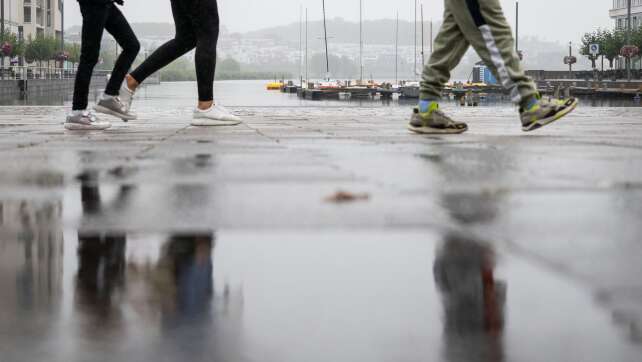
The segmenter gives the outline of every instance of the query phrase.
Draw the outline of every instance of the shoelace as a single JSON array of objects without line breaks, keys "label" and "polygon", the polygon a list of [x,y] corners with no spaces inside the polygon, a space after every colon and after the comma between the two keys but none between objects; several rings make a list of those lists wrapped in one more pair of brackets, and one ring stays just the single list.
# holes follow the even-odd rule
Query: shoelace
[{"label": "shoelace", "polygon": [[117,96],[114,98],[117,103],[118,104],[121,111],[121,112],[125,113],[129,111],[128,106],[123,103],[119,96]]},{"label": "shoelace", "polygon": [[87,118],[91,122],[95,122],[97,119],[96,114],[92,111],[86,111],[82,113],[82,116]]}]

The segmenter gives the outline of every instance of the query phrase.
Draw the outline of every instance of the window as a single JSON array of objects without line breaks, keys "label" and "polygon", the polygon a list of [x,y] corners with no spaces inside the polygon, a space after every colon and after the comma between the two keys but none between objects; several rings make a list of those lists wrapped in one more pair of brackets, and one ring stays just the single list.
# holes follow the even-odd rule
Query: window
[{"label": "window", "polygon": [[31,23],[32,21],[32,19],[31,6],[25,6],[24,9],[24,23]]},{"label": "window", "polygon": [[51,27],[52,25],[52,16],[51,18],[52,11],[51,0],[47,0],[46,5],[46,13],[47,11],[46,18],[46,25],[47,27]]}]

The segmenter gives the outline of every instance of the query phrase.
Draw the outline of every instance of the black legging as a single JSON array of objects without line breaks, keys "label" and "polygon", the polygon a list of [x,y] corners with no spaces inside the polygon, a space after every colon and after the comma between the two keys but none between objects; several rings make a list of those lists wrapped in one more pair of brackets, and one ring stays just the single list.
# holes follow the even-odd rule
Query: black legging
[{"label": "black legging", "polygon": [[148,59],[130,74],[138,83],[142,83],[145,79],[196,47],[195,61],[198,89],[199,101],[213,101],[213,86],[216,64],[216,50],[219,33],[219,20],[217,0],[171,0],[172,11],[175,23],[176,31],[175,38],[166,43],[156,50]]},{"label": "black legging", "polygon": [[73,101],[73,110],[85,110],[88,105],[88,96],[91,78],[100,55],[100,45],[104,30],[108,31],[116,40],[123,50],[117,60],[106,88],[105,93],[113,96],[117,96],[124,78],[137,56],[140,49],[140,44],[129,24],[119,9],[112,3],[105,4],[81,2],[80,7],[83,18],[81,52],[80,60],[75,81]]}]

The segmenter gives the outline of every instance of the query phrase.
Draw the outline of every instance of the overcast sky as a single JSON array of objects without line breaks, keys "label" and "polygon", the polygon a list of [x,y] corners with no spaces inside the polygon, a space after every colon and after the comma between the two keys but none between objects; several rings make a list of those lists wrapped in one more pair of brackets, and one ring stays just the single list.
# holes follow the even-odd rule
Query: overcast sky
[{"label": "overcast sky", "polygon": [[[590,31],[599,26],[610,27],[612,23],[607,14],[613,0],[520,0],[520,33],[524,35],[537,35],[544,39],[560,41],[579,40],[583,32]],[[241,32],[298,21],[301,6],[308,8],[310,20],[322,19],[322,0],[219,0],[219,7],[223,25],[233,32]],[[131,22],[172,22],[170,0],[125,0],[124,12]],[[411,20],[413,16],[413,0],[364,0],[364,19],[393,18],[398,10],[400,18]],[[341,17],[347,20],[359,20],[359,0],[326,0],[326,9],[328,18]],[[443,10],[443,0],[423,0],[425,18],[441,19]],[[82,23],[76,1],[66,0],[67,25],[74,25]],[[515,0],[500,0],[510,21],[514,24]]]}]

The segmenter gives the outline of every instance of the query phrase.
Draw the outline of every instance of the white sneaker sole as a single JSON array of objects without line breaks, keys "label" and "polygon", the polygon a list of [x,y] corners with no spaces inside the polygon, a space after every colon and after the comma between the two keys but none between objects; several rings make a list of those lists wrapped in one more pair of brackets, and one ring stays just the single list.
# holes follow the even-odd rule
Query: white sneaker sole
[{"label": "white sneaker sole", "polygon": [[237,125],[241,123],[241,121],[227,121],[223,120],[203,119],[193,119],[190,124],[193,126],[202,127],[226,126],[233,126]]},{"label": "white sneaker sole", "polygon": [[96,112],[104,114],[109,115],[122,119],[123,121],[136,120],[138,116],[129,115],[117,112],[102,106],[98,105],[97,105],[93,108]]},{"label": "white sneaker sole", "polygon": [[94,125],[86,125],[75,123],[65,123],[64,125],[65,129],[69,130],[80,131],[90,131],[95,130],[100,131],[105,130],[111,127],[111,125],[98,126]]}]

